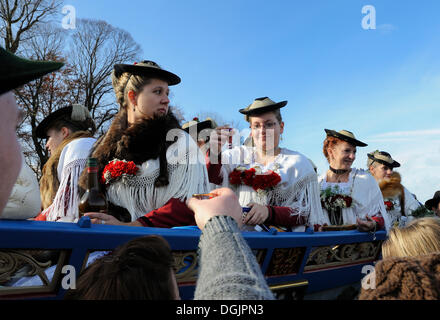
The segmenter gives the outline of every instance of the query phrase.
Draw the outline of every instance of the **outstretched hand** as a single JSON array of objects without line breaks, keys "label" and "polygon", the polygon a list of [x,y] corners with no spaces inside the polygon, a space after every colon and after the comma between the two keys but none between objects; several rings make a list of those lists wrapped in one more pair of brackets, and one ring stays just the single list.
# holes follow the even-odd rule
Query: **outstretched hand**
[{"label": "outstretched hand", "polygon": [[365,220],[364,220],[357,218],[356,223],[357,221],[357,227],[360,232],[368,232],[374,230],[377,222],[370,217],[368,216],[367,215]]},{"label": "outstretched hand", "polygon": [[237,223],[240,228],[242,224],[242,209],[234,192],[228,188],[220,188],[209,192],[215,196],[211,199],[201,200],[194,198],[189,198],[186,203],[189,208],[195,213],[195,219],[198,227],[202,230],[208,220],[215,216],[222,215],[231,216]]},{"label": "outstretched hand", "polygon": [[267,206],[254,203],[251,203],[247,205],[252,208],[251,209],[243,220],[243,223],[249,225],[255,225],[262,224],[266,221],[269,216],[269,210]]},{"label": "outstretched hand", "polygon": [[120,221],[113,216],[102,212],[88,212],[90,213],[85,213],[84,216],[88,216],[91,220],[92,223],[97,224],[119,225],[124,225],[124,223]]}]

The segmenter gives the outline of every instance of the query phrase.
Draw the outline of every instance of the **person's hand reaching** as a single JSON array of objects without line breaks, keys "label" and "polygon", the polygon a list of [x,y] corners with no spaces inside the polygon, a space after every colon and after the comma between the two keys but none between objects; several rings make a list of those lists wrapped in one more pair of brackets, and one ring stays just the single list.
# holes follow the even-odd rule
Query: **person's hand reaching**
[{"label": "person's hand reaching", "polygon": [[228,188],[218,188],[209,193],[215,196],[212,199],[200,200],[193,197],[187,200],[187,206],[194,212],[197,225],[202,231],[208,219],[220,215],[231,216],[235,220],[240,228],[242,225],[242,209],[234,192]]}]

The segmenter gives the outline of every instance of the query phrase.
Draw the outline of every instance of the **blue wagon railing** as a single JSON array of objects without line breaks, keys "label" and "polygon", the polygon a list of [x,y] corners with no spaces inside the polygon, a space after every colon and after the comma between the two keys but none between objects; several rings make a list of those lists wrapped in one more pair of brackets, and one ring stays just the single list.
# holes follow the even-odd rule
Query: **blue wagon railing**
[{"label": "blue wagon railing", "polygon": [[[0,299],[62,299],[66,291],[62,281],[68,274],[62,267],[71,265],[77,277],[85,266],[90,253],[97,251],[108,251],[134,238],[153,234],[163,236],[171,246],[177,268],[176,276],[182,299],[192,299],[197,278],[198,264],[197,250],[200,231],[193,228],[182,228],[170,229],[99,225],[83,226],[73,223],[1,220],[0,225]],[[381,245],[386,236],[385,231],[379,231],[374,234],[352,231],[310,232],[280,232],[273,234],[266,232],[243,232],[244,237],[253,251],[270,288],[276,293],[288,291],[302,290],[308,294],[359,282],[364,275],[362,269],[364,265],[372,264],[379,258]],[[26,277],[38,277],[41,281],[41,285],[29,287],[16,287],[8,285],[22,266],[27,266]],[[30,250],[44,250],[56,253],[56,261],[42,262],[35,259]],[[45,272],[48,268],[52,264],[53,276],[48,277]]]}]

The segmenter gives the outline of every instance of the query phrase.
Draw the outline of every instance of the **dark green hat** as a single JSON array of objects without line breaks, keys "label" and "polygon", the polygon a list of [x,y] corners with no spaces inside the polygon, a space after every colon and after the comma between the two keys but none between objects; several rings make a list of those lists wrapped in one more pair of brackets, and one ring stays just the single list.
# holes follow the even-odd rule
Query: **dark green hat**
[{"label": "dark green hat", "polygon": [[0,48],[0,63],[2,72],[0,74],[0,94],[10,91],[21,86],[46,74],[60,69],[64,64],[59,62],[45,61],[34,61],[18,57],[1,47]]},{"label": "dark green hat", "polygon": [[93,133],[96,129],[95,124],[88,110],[85,106],[77,104],[73,104],[66,107],[63,107],[53,112],[43,119],[39,124],[36,129],[36,136],[39,138],[47,138],[47,132],[51,127],[55,121],[59,120],[63,120],[68,123],[69,123],[79,130],[88,130]]},{"label": "dark green hat", "polygon": [[182,125],[182,129],[188,132],[189,133],[190,132],[190,128],[194,126],[197,130],[198,133],[205,129],[215,129],[217,126],[216,122],[211,118],[207,118],[203,121],[198,121],[200,120],[196,117],[192,120],[187,122]]}]

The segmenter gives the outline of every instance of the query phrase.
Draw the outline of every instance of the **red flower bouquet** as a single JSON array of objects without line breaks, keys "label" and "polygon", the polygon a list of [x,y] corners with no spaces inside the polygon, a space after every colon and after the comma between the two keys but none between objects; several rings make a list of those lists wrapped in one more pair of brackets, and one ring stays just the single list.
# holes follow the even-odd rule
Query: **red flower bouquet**
[{"label": "red flower bouquet", "polygon": [[261,174],[257,174],[255,168],[246,169],[238,167],[233,170],[229,175],[229,180],[230,184],[234,185],[238,185],[242,184],[250,186],[257,192],[266,191],[274,187],[281,181],[281,177],[275,172],[271,170]]},{"label": "red flower bouquet", "polygon": [[230,173],[229,178],[229,180],[230,184],[237,185],[241,184],[241,176],[242,172],[236,169],[235,169]]},{"label": "red flower bouquet", "polygon": [[333,189],[329,187],[322,191],[320,196],[321,202],[322,207],[328,211],[328,213],[331,225],[343,225],[342,208],[348,208],[352,206],[353,200],[351,196],[345,194],[339,193],[339,187],[337,186]]},{"label": "red flower bouquet", "polygon": [[385,206],[387,211],[390,211],[394,209],[394,203],[391,201],[384,201]]},{"label": "red flower bouquet", "polygon": [[276,173],[270,170],[265,173],[266,174],[255,175],[252,186],[256,191],[269,189],[275,186],[281,181],[281,177]]},{"label": "red flower bouquet", "polygon": [[330,211],[337,209],[347,208],[351,207],[353,199],[351,197],[347,195],[341,194],[334,192],[330,187],[320,192],[322,193],[321,194],[321,201],[322,207]]},{"label": "red flower bouquet", "polygon": [[253,182],[256,174],[256,172],[255,168],[251,168],[249,169],[244,171],[241,177],[242,177],[242,183],[249,186],[253,186]]},{"label": "red flower bouquet", "polygon": [[131,176],[135,176],[139,169],[133,161],[128,161],[115,159],[110,162],[105,166],[102,174],[101,181],[104,184],[108,184],[119,178],[125,178]]}]

